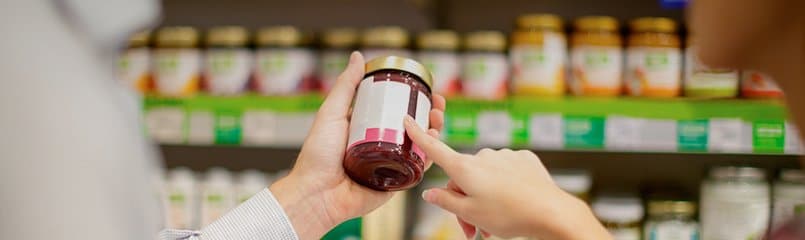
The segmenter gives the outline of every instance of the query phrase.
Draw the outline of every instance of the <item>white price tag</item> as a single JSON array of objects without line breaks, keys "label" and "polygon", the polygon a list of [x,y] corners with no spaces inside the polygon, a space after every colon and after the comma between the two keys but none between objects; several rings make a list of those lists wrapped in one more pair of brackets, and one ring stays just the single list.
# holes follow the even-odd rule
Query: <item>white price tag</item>
[{"label": "white price tag", "polygon": [[547,149],[562,149],[564,145],[563,121],[561,114],[535,114],[530,116],[528,126],[529,139],[530,145],[536,148]]},{"label": "white price tag", "polygon": [[188,137],[188,143],[195,144],[210,144],[214,143],[215,136],[214,122],[214,118],[212,113],[207,111],[198,111],[196,112],[191,112],[189,116]]},{"label": "white price tag", "polygon": [[642,124],[642,120],[623,116],[608,116],[605,123],[605,143],[606,149],[613,150],[636,150],[638,147],[638,140],[641,135]]},{"label": "white price tag", "polygon": [[275,128],[277,125],[276,115],[272,112],[264,111],[245,111],[242,116],[242,143],[245,145],[269,145],[273,143],[277,135],[275,133]]},{"label": "white price tag", "polygon": [[666,151],[675,152],[677,149],[677,124],[676,120],[645,119],[643,119],[639,130],[640,137],[636,138],[638,150],[645,151]]},{"label": "white price tag", "polygon": [[276,124],[275,133],[277,137],[274,142],[275,145],[282,146],[298,147],[302,145],[312,126],[315,116],[315,112],[302,112],[298,113],[280,113],[276,114]]},{"label": "white price tag", "polygon": [[146,113],[145,120],[147,131],[153,139],[160,143],[182,143],[184,139],[184,125],[185,115],[181,108],[171,107],[160,107],[151,109]]},{"label": "white price tag", "polygon": [[747,152],[751,152],[752,146],[751,125],[744,123],[741,119],[719,118],[714,118],[709,120],[708,141],[708,149],[712,152],[729,152],[734,153]]},{"label": "white price tag", "polygon": [[508,113],[504,111],[487,111],[479,113],[477,122],[478,134],[477,144],[486,147],[509,147],[511,142],[512,135],[511,131],[512,127],[512,121]]},{"label": "white price tag", "polygon": [[793,124],[786,122],[785,125],[785,139],[784,152],[787,154],[802,154],[803,145],[800,137],[798,128]]}]

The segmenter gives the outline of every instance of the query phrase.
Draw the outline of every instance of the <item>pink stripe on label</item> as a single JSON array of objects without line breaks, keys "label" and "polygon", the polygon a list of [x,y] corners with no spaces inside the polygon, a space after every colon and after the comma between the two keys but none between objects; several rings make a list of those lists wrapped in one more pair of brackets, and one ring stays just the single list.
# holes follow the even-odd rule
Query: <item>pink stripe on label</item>
[{"label": "pink stripe on label", "polygon": [[413,146],[412,148],[414,153],[424,162],[425,162],[426,158],[426,156],[422,149],[419,148],[417,144],[413,144]]},{"label": "pink stripe on label", "polygon": [[404,144],[401,142],[397,142],[398,136],[401,132],[395,129],[381,128],[367,128],[365,134],[365,138],[356,142],[349,146],[349,149],[359,144],[370,142],[385,142],[399,144]]}]

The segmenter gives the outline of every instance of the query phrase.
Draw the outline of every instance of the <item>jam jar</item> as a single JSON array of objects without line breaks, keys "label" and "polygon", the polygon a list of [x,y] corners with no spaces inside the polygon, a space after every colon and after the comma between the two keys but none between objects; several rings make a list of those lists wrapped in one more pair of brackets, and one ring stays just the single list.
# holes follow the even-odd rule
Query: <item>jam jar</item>
[{"label": "jam jar", "polygon": [[429,113],[431,109],[431,94],[432,76],[425,66],[413,60],[395,56],[386,56],[373,59],[366,63],[366,75],[357,88],[349,130],[348,144],[343,166],[348,176],[356,182],[372,189],[382,191],[394,191],[412,188],[422,180],[426,157],[421,149],[413,143],[406,134],[403,125],[405,115],[412,116],[422,129],[429,129]]}]

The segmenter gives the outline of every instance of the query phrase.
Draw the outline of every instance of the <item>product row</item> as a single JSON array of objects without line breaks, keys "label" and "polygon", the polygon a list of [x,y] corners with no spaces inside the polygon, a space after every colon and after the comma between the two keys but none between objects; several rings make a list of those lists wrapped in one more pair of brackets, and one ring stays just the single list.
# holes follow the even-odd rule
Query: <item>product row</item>
[{"label": "product row", "polygon": [[751,70],[713,69],[701,64],[695,53],[695,35],[689,35],[686,45],[678,33],[679,26],[673,19],[654,17],[637,18],[629,22],[630,35],[622,37],[619,24],[615,18],[604,16],[590,16],[574,19],[572,33],[565,33],[562,18],[549,14],[530,14],[517,17],[510,37],[499,31],[477,31],[461,34],[450,30],[431,30],[418,33],[413,42],[409,32],[400,27],[388,26],[369,28],[361,32],[351,28],[326,29],[315,39],[311,33],[292,26],[275,26],[260,28],[253,32],[239,26],[223,26],[210,28],[202,35],[199,30],[191,27],[163,27],[151,34],[141,33],[133,36],[119,63],[119,78],[140,91],[175,97],[191,96],[201,91],[214,95],[236,95],[252,92],[262,95],[289,95],[312,92],[327,92],[345,67],[351,51],[360,50],[367,60],[387,54],[417,59],[429,69],[433,77],[433,92],[444,95],[493,100],[505,98],[510,95],[548,97],[569,94],[585,96],[618,96],[625,93],[632,96],[667,97],[689,96],[694,97],[778,97],[783,94],[768,75]]}]

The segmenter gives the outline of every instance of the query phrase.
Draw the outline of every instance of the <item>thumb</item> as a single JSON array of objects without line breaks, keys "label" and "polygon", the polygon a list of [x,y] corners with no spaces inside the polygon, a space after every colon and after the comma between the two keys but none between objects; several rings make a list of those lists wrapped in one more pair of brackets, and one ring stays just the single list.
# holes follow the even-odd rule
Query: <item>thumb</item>
[{"label": "thumb", "polygon": [[469,206],[465,195],[452,191],[448,189],[440,188],[434,188],[423,191],[422,195],[423,199],[427,202],[435,205],[447,211],[454,213],[457,217],[463,217]]},{"label": "thumb", "polygon": [[348,64],[345,70],[338,77],[334,86],[320,107],[317,118],[326,118],[330,119],[330,117],[345,118],[349,113],[349,109],[358,84],[362,80],[365,73],[365,62],[363,57],[359,52],[355,51],[350,56]]}]

